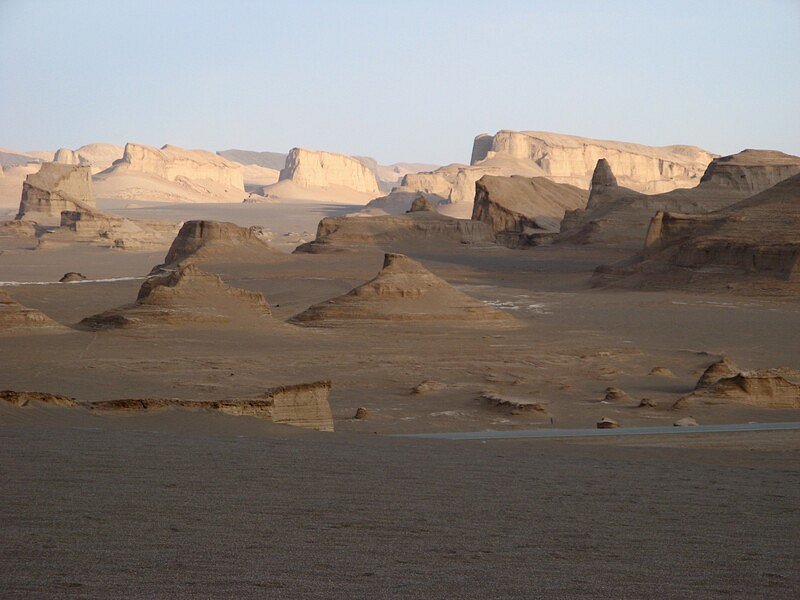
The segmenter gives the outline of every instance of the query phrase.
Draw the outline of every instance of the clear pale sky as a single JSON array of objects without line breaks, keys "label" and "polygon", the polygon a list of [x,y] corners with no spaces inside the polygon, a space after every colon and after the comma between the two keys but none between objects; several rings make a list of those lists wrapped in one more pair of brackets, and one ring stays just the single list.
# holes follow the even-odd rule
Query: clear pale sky
[{"label": "clear pale sky", "polygon": [[76,147],[90,142],[172,144],[193,148],[285,151],[294,146],[373,156],[380,161],[468,162],[474,135],[504,129],[534,129],[657,145],[686,143],[727,155],[747,147],[777,149],[800,155],[800,0],[541,1],[307,1],[283,2],[176,0],[145,1],[0,0],[0,146],[24,150]]}]

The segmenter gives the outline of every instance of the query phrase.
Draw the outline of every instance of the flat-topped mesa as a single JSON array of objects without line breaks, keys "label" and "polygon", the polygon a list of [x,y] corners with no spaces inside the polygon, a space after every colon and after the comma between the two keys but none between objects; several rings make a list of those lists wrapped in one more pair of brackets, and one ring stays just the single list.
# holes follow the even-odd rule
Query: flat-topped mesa
[{"label": "flat-topped mesa", "polygon": [[213,323],[243,322],[248,324],[269,319],[271,312],[263,294],[229,286],[217,276],[206,272],[193,265],[185,265],[173,271],[150,277],[142,284],[135,303],[106,311],[83,319],[80,323],[82,327],[90,329],[127,328],[151,325],[167,325],[204,322]]},{"label": "flat-topped mesa", "polygon": [[41,332],[56,332],[66,329],[39,310],[26,307],[12,299],[8,293],[0,288],[0,336],[12,334],[23,334]]},{"label": "flat-topped mesa", "polygon": [[515,161],[535,164],[542,169],[545,176],[557,182],[570,184],[585,189],[589,187],[593,172],[599,159],[605,159],[616,175],[620,185],[643,193],[658,193],[684,187],[694,187],[715,155],[696,147],[683,145],[675,146],[655,147],[625,142],[599,140],[547,132],[501,130],[493,136],[482,134],[475,138],[471,164],[476,165],[500,164]]},{"label": "flat-topped mesa", "polygon": [[484,222],[491,226],[493,231],[497,236],[497,242],[514,247],[535,243],[537,235],[558,232],[560,222],[566,211],[584,208],[588,199],[586,191],[571,185],[559,184],[542,177],[525,178],[520,176],[500,177],[485,175],[477,182],[472,216],[472,220]]},{"label": "flat-topped mesa", "polygon": [[476,323],[482,322],[515,323],[514,319],[508,314],[473,298],[459,291],[447,282],[430,272],[418,262],[402,254],[386,253],[383,268],[375,278],[355,288],[346,294],[315,305],[290,319],[296,324],[325,326],[365,320],[392,321],[428,321],[443,320]]},{"label": "flat-topped mesa", "polygon": [[29,174],[24,181],[19,209],[16,219],[32,220],[42,225],[58,225],[60,221],[62,211],[90,210],[95,208],[95,198],[92,185],[91,170],[89,166],[64,164],[50,162],[42,164],[38,172]]},{"label": "flat-topped mesa", "polygon": [[286,255],[274,249],[259,237],[259,229],[254,227],[246,228],[227,222],[204,220],[185,221],[170,247],[164,261],[164,265],[174,265],[188,261],[197,262],[216,259],[233,260],[240,260],[256,259],[262,262],[274,262],[287,259]]},{"label": "flat-topped mesa", "polygon": [[495,237],[490,226],[478,221],[452,218],[430,210],[424,210],[398,215],[385,215],[369,217],[327,217],[321,220],[318,226],[315,240],[295,248],[295,253],[319,253],[363,246],[379,246],[388,249],[404,248],[407,244],[494,244]]},{"label": "flat-topped mesa", "polygon": [[159,149],[149,146],[132,143],[127,143],[122,158],[114,163],[112,169],[123,168],[129,171],[137,171],[154,175],[170,181],[189,180],[208,180],[236,190],[245,191],[241,166],[211,152],[203,150],[190,150],[171,145],[164,145]]},{"label": "flat-topped mesa", "polygon": [[357,159],[345,155],[299,148],[293,148],[287,156],[284,168],[280,172],[280,180],[289,180],[302,187],[313,187],[326,188],[332,186],[339,186],[349,188],[359,192],[370,194],[379,195],[381,191],[374,171],[369,168]]},{"label": "flat-topped mesa", "polygon": [[708,167],[701,180],[701,184],[721,186],[753,194],[760,192],[800,172],[800,157],[787,154],[779,151],[747,149],[739,153],[714,159]]}]

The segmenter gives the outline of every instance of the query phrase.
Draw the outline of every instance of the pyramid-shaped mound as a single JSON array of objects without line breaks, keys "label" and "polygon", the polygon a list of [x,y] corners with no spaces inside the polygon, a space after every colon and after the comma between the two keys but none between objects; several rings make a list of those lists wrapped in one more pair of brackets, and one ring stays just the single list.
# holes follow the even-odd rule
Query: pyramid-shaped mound
[{"label": "pyramid-shaped mound", "polygon": [[260,238],[257,229],[241,227],[232,223],[207,220],[193,220],[184,223],[171,245],[165,258],[163,266],[171,266],[191,262],[195,263],[206,262],[214,263],[243,262],[276,263],[287,259],[287,255],[273,248]]},{"label": "pyramid-shaped mound", "polygon": [[383,268],[375,278],[343,295],[313,306],[292,318],[293,322],[300,324],[321,325],[360,320],[400,321],[423,320],[444,320],[474,322],[485,321],[514,322],[513,317],[461,292],[426,269],[419,263],[402,254],[386,253]]},{"label": "pyramid-shaped mound", "polygon": [[89,329],[126,328],[150,325],[164,325],[201,322],[227,323],[234,322],[252,323],[270,318],[270,309],[262,294],[229,286],[216,275],[210,274],[191,264],[179,267],[173,271],[150,277],[142,285],[135,303],[106,311],[83,319],[79,325]]},{"label": "pyramid-shaped mound", "polygon": [[66,329],[40,311],[26,307],[12,299],[8,293],[0,289],[0,335],[5,335],[17,333],[50,332]]}]

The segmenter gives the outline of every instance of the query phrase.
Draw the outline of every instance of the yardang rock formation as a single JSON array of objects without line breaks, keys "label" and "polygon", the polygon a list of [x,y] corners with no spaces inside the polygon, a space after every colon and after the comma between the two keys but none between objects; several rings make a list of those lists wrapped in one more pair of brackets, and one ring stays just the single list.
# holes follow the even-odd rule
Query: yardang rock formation
[{"label": "yardang rock formation", "polygon": [[510,315],[464,294],[426,269],[419,263],[402,254],[386,253],[383,268],[375,278],[341,296],[313,306],[290,319],[294,323],[312,325],[327,325],[364,320],[376,320],[387,321],[440,320],[472,322],[515,322]]}]

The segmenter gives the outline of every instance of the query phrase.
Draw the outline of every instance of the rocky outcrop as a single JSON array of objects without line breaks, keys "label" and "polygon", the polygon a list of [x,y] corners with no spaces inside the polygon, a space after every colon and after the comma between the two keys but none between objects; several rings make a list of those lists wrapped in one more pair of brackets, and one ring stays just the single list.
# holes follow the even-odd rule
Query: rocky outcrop
[{"label": "rocky outcrop", "polygon": [[58,281],[61,283],[70,283],[78,281],[82,281],[88,279],[83,274],[76,272],[66,272]]},{"label": "rocky outcrop", "polygon": [[542,403],[525,399],[509,398],[501,395],[493,391],[482,391],[479,398],[491,406],[503,409],[508,409],[512,415],[534,412],[539,413],[547,413],[546,407]]},{"label": "rocky outcrop", "polygon": [[293,148],[288,154],[284,168],[280,171],[280,180],[290,180],[295,184],[305,188],[314,187],[326,188],[333,186],[345,187],[363,193],[379,195],[380,189],[374,172],[356,159],[348,156],[333,153],[309,150],[301,148]]},{"label": "rocky outcrop", "polygon": [[413,201],[410,208],[407,212],[413,213],[415,212],[432,211],[436,210],[433,204],[427,200],[425,196],[420,194]]},{"label": "rocky outcrop", "polygon": [[482,222],[451,218],[433,211],[418,211],[406,214],[368,217],[329,217],[320,221],[314,241],[300,246],[294,251],[316,253],[367,245],[388,246],[399,246],[411,243],[460,244],[494,243],[494,236],[491,227]]},{"label": "rocky outcrop", "polygon": [[123,168],[129,171],[138,171],[154,175],[170,181],[178,181],[182,179],[195,180],[209,180],[233,189],[244,190],[242,174],[240,166],[210,152],[203,150],[189,150],[170,145],[164,145],[160,149],[143,145],[127,143],[122,158],[114,163],[114,168]]},{"label": "rocky outcrop", "polygon": [[748,199],[708,214],[693,215],[687,214],[659,213],[652,219],[644,250],[639,260],[613,274],[616,280],[623,279],[622,285],[648,285],[660,287],[676,285],[703,287],[735,286],[745,292],[794,293],[800,285],[800,173]]},{"label": "rocky outcrop", "polygon": [[608,387],[605,392],[604,401],[612,403],[623,402],[632,402],[632,398],[623,390],[615,387]]},{"label": "rocky outcrop", "polygon": [[12,299],[8,293],[0,288],[0,335],[33,333],[40,332],[57,332],[65,329],[39,310],[28,308]]},{"label": "rocky outcrop", "polygon": [[245,198],[242,166],[210,152],[202,150],[189,150],[169,145],[158,148],[132,143],[127,143],[121,159],[115,161],[112,166],[96,175],[95,185],[100,196],[106,198],[146,200],[161,200],[181,202],[240,202]]},{"label": "rocky outcrop", "polygon": [[673,409],[682,409],[690,406],[703,405],[710,406],[729,403],[743,404],[763,408],[785,408],[796,409],[800,408],[800,384],[784,377],[784,373],[774,370],[767,369],[755,371],[742,372],[730,377],[724,377],[714,383],[696,390],[690,394],[681,398],[673,405]]},{"label": "rocky outcrop", "polygon": [[79,157],[77,153],[69,149],[65,148],[61,148],[56,151],[53,161],[61,164],[78,165],[83,164]]},{"label": "rocky outcrop", "polygon": [[[691,189],[679,189],[664,194],[646,195],[627,188],[614,185],[614,176],[607,164],[598,163],[595,175],[597,182],[592,188],[585,210],[567,211],[561,224],[561,232],[557,240],[564,242],[588,244],[618,245],[640,249],[643,242],[650,251],[661,249],[663,239],[692,230],[701,215],[721,210],[745,199],[758,189],[758,183],[767,179],[766,172],[773,178],[786,171],[780,163],[781,157],[773,167],[767,166],[777,153],[759,150],[740,153],[734,161],[738,173],[745,174],[738,185],[724,182],[727,178],[712,174],[726,168],[717,166],[733,157],[715,158],[699,185]],[[682,213],[698,216],[683,218]],[[669,212],[670,216],[665,219],[663,213]],[[651,222],[655,214],[657,219]]]},{"label": "rocky outcrop", "polygon": [[32,401],[53,405],[80,408],[100,413],[143,411],[151,411],[170,408],[212,411],[232,416],[247,416],[299,427],[323,431],[334,431],[334,424],[328,400],[332,382],[326,380],[312,383],[277,387],[269,389],[257,397],[236,398],[210,401],[154,398],[113,400],[93,402],[81,402],[73,398],[55,394],[36,392],[0,391],[0,400],[21,407],[29,406]]},{"label": "rocky outcrop", "polygon": [[619,428],[620,424],[616,421],[607,417],[603,417],[601,420],[596,423],[596,429],[610,429]]},{"label": "rocky outcrop", "polygon": [[761,192],[794,175],[800,173],[800,157],[786,154],[778,151],[748,149],[736,154],[717,158],[711,163],[701,179],[701,183],[730,188],[750,195]]},{"label": "rocky outcrop", "polygon": [[17,219],[33,220],[42,225],[60,224],[61,211],[92,210],[96,204],[92,186],[91,171],[88,166],[53,163],[43,163],[38,172],[28,175],[23,183],[22,194]]},{"label": "rocky outcrop", "polygon": [[172,243],[166,255],[163,266],[170,267],[186,263],[254,261],[272,263],[286,260],[286,255],[274,249],[261,239],[259,227],[244,228],[228,222],[205,220],[192,220],[184,223]]},{"label": "rocky outcrop", "polygon": [[597,194],[602,188],[612,187],[613,189],[619,185],[609,163],[604,157],[598,160],[592,175],[590,186],[590,190]]},{"label": "rocky outcrop", "polygon": [[152,325],[165,326],[192,323],[241,323],[249,326],[268,321],[271,311],[262,294],[230,286],[224,283],[218,276],[204,272],[194,265],[189,264],[172,271],[150,277],[142,284],[135,303],[127,305],[85,318],[80,322],[80,326],[87,329],[131,328]]},{"label": "rocky outcrop", "polygon": [[178,229],[177,224],[171,223],[137,221],[112,215],[95,209],[84,208],[76,211],[62,211],[59,226],[56,228],[43,231],[39,234],[39,248],[46,248],[66,244],[86,244],[94,246],[127,250],[147,250],[161,248],[168,246]]},{"label": "rocky outcrop", "polygon": [[497,239],[502,242],[510,237],[516,242],[505,244],[515,246],[534,243],[536,234],[558,232],[559,224],[566,210],[573,210],[586,207],[587,195],[585,191],[571,185],[559,184],[542,177],[527,178],[518,176],[506,177],[485,176],[477,181],[472,219],[486,223],[490,226],[495,234],[504,234]]},{"label": "rocky outcrop", "polygon": [[313,306],[292,318],[293,323],[307,325],[334,325],[366,320],[391,321],[448,321],[510,323],[515,321],[510,315],[464,294],[423,267],[420,263],[400,254],[386,253],[383,268],[375,278],[343,295]]},{"label": "rocky outcrop", "polygon": [[471,166],[485,166],[514,160],[537,165],[542,170],[544,176],[559,183],[564,183],[587,189],[598,160],[604,159],[613,171],[622,186],[644,193],[662,193],[677,188],[694,187],[715,155],[694,146],[676,146],[654,147],[631,143],[591,139],[547,132],[502,130],[491,136],[483,134],[476,138],[473,147]]},{"label": "rocky outcrop", "polygon": [[238,163],[242,165],[254,165],[272,170],[280,171],[285,166],[287,154],[274,152],[261,152],[233,149],[222,151],[218,151],[217,154],[230,161]]},{"label": "rocky outcrop", "polygon": [[732,377],[739,373],[740,369],[731,362],[728,358],[723,356],[720,360],[707,367],[697,383],[695,390],[707,388],[715,384],[721,379]]}]

